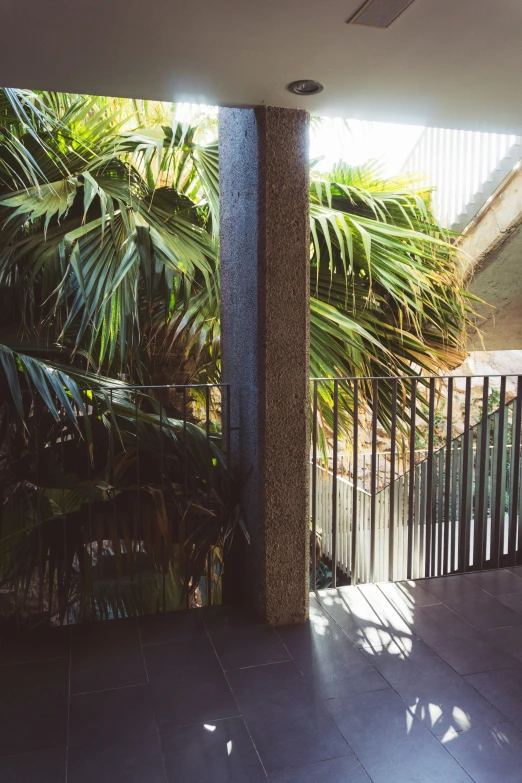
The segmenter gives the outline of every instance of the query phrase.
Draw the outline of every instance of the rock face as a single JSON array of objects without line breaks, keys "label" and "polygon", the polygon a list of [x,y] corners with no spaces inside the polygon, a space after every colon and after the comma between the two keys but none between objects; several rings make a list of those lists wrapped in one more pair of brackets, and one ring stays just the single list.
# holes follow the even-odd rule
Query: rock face
[{"label": "rock face", "polygon": [[[499,375],[509,375],[507,382],[507,393],[512,396],[516,395],[517,376],[522,374],[522,350],[493,350],[491,351],[473,351],[469,353],[468,357],[462,365],[454,370],[451,374],[455,376],[464,375],[490,376]],[[500,382],[498,378],[491,377],[490,382],[491,388],[499,388]],[[481,384],[483,379],[479,378],[473,385]]]},{"label": "rock face", "polygon": [[[471,376],[470,426],[476,425],[483,417],[482,403],[484,376],[489,376],[488,415],[498,409],[500,398],[500,375],[507,375],[506,390],[506,402],[510,402],[517,394],[517,375],[522,376],[522,350],[507,351],[471,351],[464,363],[449,374],[453,377],[452,438],[458,437],[464,430],[466,378]],[[366,491],[370,491],[371,469],[371,418],[362,413],[359,419],[359,439],[358,478],[359,486]],[[434,422],[434,450],[445,446],[447,433],[447,413],[448,379],[442,378],[437,383]],[[377,490],[390,482],[390,439],[385,430],[379,427],[377,441]],[[339,444],[338,472],[349,480],[353,479],[353,455],[350,442]],[[419,462],[426,457],[429,436],[427,423],[417,416],[415,462]],[[397,441],[396,466],[396,477],[409,468],[409,438]],[[421,408],[427,413],[427,405],[420,403]],[[333,467],[330,450],[329,469]]]}]

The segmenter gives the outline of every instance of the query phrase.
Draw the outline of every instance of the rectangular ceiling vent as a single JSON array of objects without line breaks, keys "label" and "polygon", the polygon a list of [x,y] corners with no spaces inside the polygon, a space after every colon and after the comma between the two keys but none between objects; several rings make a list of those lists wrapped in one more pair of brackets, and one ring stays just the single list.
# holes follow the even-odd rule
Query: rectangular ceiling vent
[{"label": "rectangular ceiling vent", "polygon": [[388,28],[415,0],[367,0],[361,8],[348,21],[349,24],[355,24],[379,28]]}]

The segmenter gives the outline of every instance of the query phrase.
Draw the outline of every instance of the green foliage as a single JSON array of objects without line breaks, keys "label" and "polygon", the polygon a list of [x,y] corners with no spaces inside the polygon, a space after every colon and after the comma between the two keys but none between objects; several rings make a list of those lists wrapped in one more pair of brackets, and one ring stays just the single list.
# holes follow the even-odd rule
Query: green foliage
[{"label": "green foliage", "polygon": [[14,417],[7,401],[0,407],[0,473],[3,495],[0,543],[0,584],[4,594],[12,594],[17,615],[28,620],[68,622],[103,617],[122,616],[184,608],[186,595],[190,598],[200,587],[210,561],[215,578],[212,590],[216,601],[223,554],[239,521],[238,484],[229,471],[218,439],[209,439],[199,426],[172,418],[150,396],[134,392],[116,383],[109,389],[86,384],[87,378],[78,379],[80,401],[72,416],[54,414],[40,396],[32,396],[28,388],[21,388],[22,418]]},{"label": "green foliage", "polygon": [[[147,401],[136,422],[119,395],[117,409],[110,410],[101,388],[105,384],[214,382],[219,379],[219,230],[218,148],[216,142],[200,143],[200,128],[175,122],[170,106],[158,103],[9,89],[0,89],[0,381],[9,404],[3,415],[20,456],[28,447],[30,458],[15,464],[32,471],[41,449],[58,464],[64,428],[71,443],[92,445],[97,484],[91,486],[79,466],[48,484],[20,478],[21,489],[3,496],[24,512],[12,517],[16,539],[24,543],[16,555],[26,571],[3,565],[4,580],[27,591],[34,572],[34,537],[42,525],[27,533],[16,527],[23,518],[40,519],[34,507],[47,509],[43,522],[51,532],[64,526],[65,508],[55,493],[66,492],[68,555],[50,544],[39,567],[56,576],[60,616],[71,597],[65,585],[81,584],[81,613],[94,593],[87,574],[106,557],[123,573],[135,574],[139,562],[154,575],[147,583],[150,601],[158,594],[157,574],[166,575],[167,563],[149,546],[145,563],[137,535],[120,526],[85,547],[85,515],[95,508],[128,503],[130,521],[133,490],[129,474],[117,493],[107,476],[114,465],[107,455],[108,443],[119,444],[122,463],[131,456],[137,427],[150,442],[151,467],[160,445],[156,409]],[[340,164],[328,175],[312,174],[310,187],[311,289],[311,375],[320,377],[389,376],[436,372],[460,363],[470,301],[461,286],[452,239],[434,223],[429,194],[406,180],[386,181],[373,163],[359,168]],[[143,508],[150,508],[150,529],[161,530],[162,503],[176,521],[168,547],[168,571],[175,601],[175,584],[184,579],[183,557],[195,565],[189,583],[195,587],[203,562],[193,547],[187,555],[182,520],[187,509],[204,509],[205,557],[218,558],[224,540],[236,523],[236,485],[224,467],[217,445],[211,457],[219,508],[209,507],[206,480],[197,456],[200,444],[197,427],[189,433],[195,496],[172,491],[158,496],[152,475],[143,495]],[[174,412],[165,409],[173,474],[164,477],[177,489],[180,431]],[[332,423],[332,385],[320,386],[319,419],[323,448]],[[341,433],[354,407],[349,383],[339,383]],[[391,407],[391,387],[380,386],[379,422],[388,427]],[[128,589],[110,611],[131,611],[137,601],[131,575]],[[363,379],[359,387],[361,407],[373,410],[372,383]],[[402,418],[407,420],[408,379],[399,384]],[[36,446],[31,439],[42,423],[47,422]],[[8,486],[17,485],[7,464]],[[118,512],[110,525],[124,525]]]},{"label": "green foliage", "polygon": [[[24,328],[26,335],[45,332],[47,341],[59,346],[70,362],[82,361],[94,369],[147,382],[173,349],[179,353],[184,374],[201,381],[215,380],[219,372],[218,144],[198,144],[198,128],[174,122],[168,105],[3,89],[0,95],[0,217],[5,225],[0,237],[0,282],[4,319]],[[455,250],[432,216],[429,191],[418,191],[410,180],[384,180],[375,164],[354,168],[341,163],[328,175],[312,174],[310,196],[311,262],[311,374],[318,377],[387,376],[412,374],[412,367],[427,373],[459,364],[470,304],[458,277]],[[320,398],[321,417],[328,428],[331,402],[326,391]],[[371,409],[371,385],[362,382],[360,391]],[[351,407],[347,386],[341,386],[344,407]],[[384,412],[390,407],[386,394],[382,400]]]}]

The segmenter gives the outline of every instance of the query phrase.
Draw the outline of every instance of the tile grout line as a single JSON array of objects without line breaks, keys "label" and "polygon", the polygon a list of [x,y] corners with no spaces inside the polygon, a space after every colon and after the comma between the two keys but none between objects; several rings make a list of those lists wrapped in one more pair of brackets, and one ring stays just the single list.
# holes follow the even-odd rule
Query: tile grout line
[{"label": "tile grout line", "polygon": [[273,770],[271,774],[291,770],[299,770],[318,765],[331,761],[348,758],[355,758],[361,766],[371,782],[373,782],[365,768],[360,761],[356,754],[352,751],[351,753],[339,756],[334,756],[316,761],[311,761],[304,764],[283,767],[279,767]]},{"label": "tile grout line", "polygon": [[[474,632],[479,634],[485,642],[491,646],[496,650],[512,658],[514,663],[516,664],[517,660],[512,656],[499,648],[479,629],[459,614],[447,604],[440,600],[438,605],[442,606],[458,618],[462,622],[471,628]],[[461,677],[467,676],[469,675],[464,675],[459,672],[435,650],[431,646],[430,644],[420,637],[416,637],[422,642],[454,671]],[[495,669],[490,671],[501,670],[499,669]],[[517,666],[513,666],[512,668],[518,668]],[[513,626],[505,626],[509,628]],[[504,667],[508,669],[512,667]],[[425,608],[432,608],[429,606]],[[484,670],[485,672],[490,670]],[[469,674],[474,674],[474,672]]]},{"label": "tile grout line", "polygon": [[[408,705],[405,700],[398,692],[385,676],[379,672],[384,679],[389,683],[390,688],[398,697],[404,705],[406,710],[413,718],[413,720],[417,720],[420,725],[430,736],[434,737],[451,759],[455,761],[455,762],[472,781],[477,782],[451,753],[448,748],[445,747],[442,742],[420,719],[411,709]],[[345,740],[357,759],[368,776],[372,781],[372,779],[365,767],[360,760],[351,747],[333,719],[331,718],[334,724]],[[320,605],[328,615],[339,628],[344,632],[335,619],[321,603]],[[374,670],[378,671],[376,667],[374,665]],[[347,638],[351,641],[347,635],[346,633]],[[429,647],[430,651],[432,649]],[[463,675],[458,675],[461,677]]]},{"label": "tile grout line", "polygon": [[[319,764],[325,761],[330,761],[335,758],[349,758],[350,756],[354,756],[372,783],[374,783],[363,763],[350,744],[326,708],[324,702],[329,700],[327,699],[318,699],[321,703],[321,708],[325,714],[331,721],[345,742],[351,753],[347,753],[346,756],[333,756],[329,759],[322,759],[319,762],[315,761],[302,765],[304,767],[310,766],[313,764]],[[274,628],[277,637],[294,662],[295,667],[299,673],[304,678],[311,692],[312,686],[309,680],[300,669],[293,657],[292,654],[280,636],[276,628]],[[283,767],[283,769],[300,769],[300,767]],[[315,599],[322,609],[322,605],[318,598]],[[372,667],[377,671],[376,666]]]},{"label": "tile grout line", "polygon": [[86,691],[71,693],[71,698],[75,698],[75,697],[102,693],[133,688],[142,687],[145,685],[148,685],[148,679],[147,682],[138,683],[127,685],[118,686],[110,688],[105,688]]},{"label": "tile grout line", "polygon": [[0,663],[0,669],[6,668],[10,666],[20,666],[25,664],[40,663],[59,660],[64,660],[70,657],[70,653],[69,655],[64,655],[47,657],[39,658],[17,661],[13,661],[4,663]]},{"label": "tile grout line", "polygon": [[[162,762],[165,779],[168,783],[168,778],[164,753],[163,752],[163,748],[160,731],[157,719],[156,711],[150,688],[150,680],[144,650],[142,639],[141,630],[138,619],[136,619],[136,625],[145,672],[147,681],[146,683],[148,687],[153,709],[154,719]],[[132,687],[139,687],[137,686],[129,686]]]},{"label": "tile grout line", "polygon": [[[470,683],[464,678],[471,675],[476,673],[465,675],[460,673],[450,664],[442,658],[437,651],[432,648],[429,644],[419,637],[415,636],[416,639],[426,646],[428,650],[434,654],[441,662],[447,666],[459,677],[461,681],[469,685],[475,690],[477,694],[483,698],[502,716],[506,717],[506,720],[509,721],[509,718],[497,707],[488,699],[482,694]],[[441,738],[436,735],[432,730],[432,729],[428,727],[428,730],[437,738],[441,745],[443,744]],[[508,670],[507,668],[505,669],[501,669],[485,670],[482,672],[476,672],[479,673],[487,673],[490,671],[499,671]],[[443,602],[439,600],[439,604],[437,605],[442,605],[450,611],[454,611]],[[473,626],[471,626],[473,629],[482,635],[480,631]],[[455,615],[464,622],[468,622],[459,616],[461,615]],[[387,680],[385,681],[389,682],[386,678],[384,674],[381,675]],[[415,624],[413,622],[412,631]],[[433,606],[438,604],[428,605]],[[467,771],[466,774],[470,774]],[[395,607],[391,604],[394,609]],[[457,612],[452,612],[455,614]],[[484,636],[485,640],[487,638]],[[467,623],[470,625],[472,624]],[[391,684],[391,682],[390,685],[392,688]],[[496,724],[491,724],[494,725]]]},{"label": "tile grout line", "polygon": [[65,752],[65,783],[68,783],[69,748],[70,732],[71,695],[72,664],[72,640],[69,632],[69,656],[68,679],[68,692],[67,715],[66,745]]},{"label": "tile grout line", "polygon": [[[326,708],[324,703],[326,700],[318,697],[322,709],[325,715],[327,716],[352,753],[345,756],[335,757],[333,758],[344,758],[350,755],[353,755],[372,783],[374,783],[368,772],[355,752],[337,725],[335,721]],[[312,692],[312,686],[309,680],[300,669],[297,663],[293,657],[289,649],[282,639],[276,628],[274,628],[275,633],[289,654],[295,666],[308,685],[310,692]],[[325,611],[317,595],[317,591],[314,592],[314,597],[322,610]],[[332,617],[334,624],[337,625],[336,620]],[[349,638],[346,636],[349,642],[355,647]],[[313,763],[321,763],[319,762],[310,762]],[[373,668],[377,671],[376,667]],[[330,760],[329,758],[324,761]]]},{"label": "tile grout line", "polygon": [[266,779],[269,780],[269,777],[251,733],[247,723],[242,713],[231,686],[221,661],[218,655],[207,626],[204,617],[201,618],[208,639],[224,676],[233,699],[236,704],[238,711],[238,716],[242,720],[258,759]]},{"label": "tile grout line", "polygon": [[249,669],[265,667],[277,665],[283,663],[296,662],[291,658],[278,661],[271,661],[266,663],[254,664],[253,665],[236,667],[226,669],[222,668],[225,674],[229,672],[249,670]]},{"label": "tile grout line", "polygon": [[[415,637],[419,641],[426,646],[429,651],[430,651],[441,660],[443,664],[447,665],[460,679],[463,682],[471,686],[479,696],[480,696],[498,712],[502,716],[506,718],[506,721],[511,722],[509,718],[485,696],[478,691],[478,689],[474,687],[472,683],[468,682],[464,677],[471,676],[476,673],[471,673],[467,675],[464,675],[460,673],[450,664],[442,658],[437,651],[432,648],[429,644],[419,637]],[[464,622],[468,622],[455,612],[446,604],[442,601],[439,600],[439,605],[443,606],[450,611],[451,611]],[[485,670],[482,672],[476,672],[477,674],[484,673],[488,673],[491,671],[505,671],[510,670],[506,667],[505,669],[499,668],[501,669]],[[428,727],[427,727],[430,732],[436,737],[440,744],[444,746],[442,742],[442,738],[438,736]],[[486,637],[477,629],[469,623],[470,626],[488,641]],[[389,682],[386,678],[384,674],[382,676]],[[413,622],[412,631],[415,624]],[[469,774],[465,769],[464,771],[469,775]],[[391,604],[394,609],[395,607]],[[438,604],[433,604],[432,606]],[[495,723],[491,725],[496,725]],[[516,659],[513,660],[516,661]],[[512,626],[507,626],[510,627]],[[495,646],[497,645],[492,645]],[[517,667],[512,667],[515,668]]]},{"label": "tile grout line", "polygon": [[[510,668],[512,667],[504,667],[488,670],[484,670],[480,672],[471,672],[464,675],[457,671],[453,666],[443,659],[441,655],[435,650],[425,641],[413,633],[414,627],[414,620],[412,626],[412,639],[416,639],[423,644],[446,665],[450,668],[463,680],[466,676],[470,676],[473,674],[487,673],[490,671],[498,671]],[[474,627],[476,626],[470,626],[483,636],[486,641],[496,647],[495,643],[490,640],[479,630]],[[431,604],[426,606],[444,605],[449,611],[453,611],[450,607],[438,599],[438,604]],[[398,611],[389,598],[385,596],[394,610]],[[515,663],[518,660],[512,656]],[[520,627],[518,626],[503,626],[506,627]],[[382,590],[379,591],[384,595],[385,595]],[[504,652],[499,646],[498,649]],[[460,615],[456,615],[461,619]],[[498,629],[490,629],[494,631]],[[495,705],[491,705],[496,709]],[[418,608],[425,608],[424,606]],[[485,699],[490,703],[488,699]],[[403,616],[399,614],[399,616]],[[462,620],[466,622],[468,621]]]}]

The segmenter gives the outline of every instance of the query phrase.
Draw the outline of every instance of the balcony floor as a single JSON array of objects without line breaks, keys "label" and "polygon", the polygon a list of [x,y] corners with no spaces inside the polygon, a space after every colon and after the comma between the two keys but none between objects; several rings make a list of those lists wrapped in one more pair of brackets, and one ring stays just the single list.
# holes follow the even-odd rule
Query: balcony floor
[{"label": "balcony floor", "polygon": [[519,783],[522,779],[522,568],[396,584],[369,585],[324,591],[311,598],[311,621],[305,625],[273,629],[259,626],[238,611],[221,608],[46,631],[5,638],[0,648],[0,783],[262,783],[470,783]]}]

